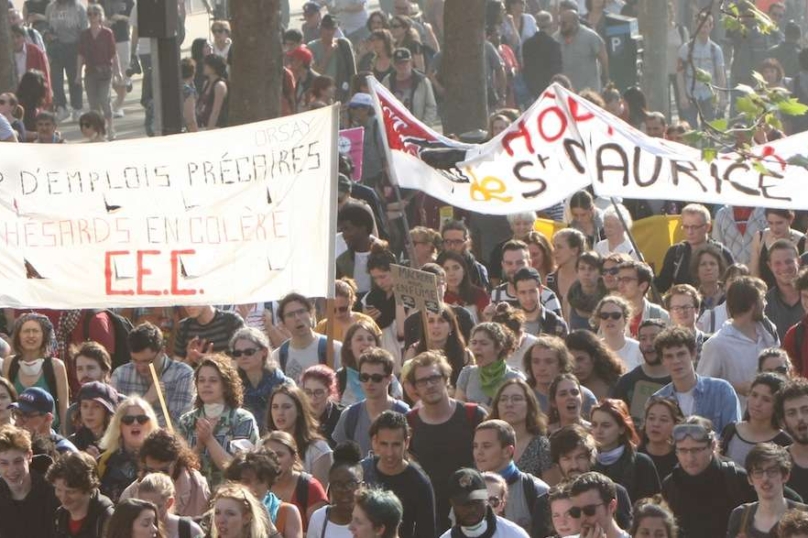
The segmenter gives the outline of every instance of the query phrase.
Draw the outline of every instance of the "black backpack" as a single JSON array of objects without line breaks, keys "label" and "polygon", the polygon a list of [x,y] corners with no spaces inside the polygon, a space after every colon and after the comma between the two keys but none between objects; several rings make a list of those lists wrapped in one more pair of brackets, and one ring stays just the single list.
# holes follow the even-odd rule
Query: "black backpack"
[{"label": "black backpack", "polygon": [[115,352],[111,354],[112,366],[113,371],[119,366],[129,363],[131,359],[128,339],[129,333],[133,330],[134,326],[130,320],[111,311],[102,309],[103,310],[89,310],[84,314],[83,323],[83,337],[85,341],[90,341],[90,324],[92,317],[101,312],[105,313],[108,317],[113,329],[115,344]]}]

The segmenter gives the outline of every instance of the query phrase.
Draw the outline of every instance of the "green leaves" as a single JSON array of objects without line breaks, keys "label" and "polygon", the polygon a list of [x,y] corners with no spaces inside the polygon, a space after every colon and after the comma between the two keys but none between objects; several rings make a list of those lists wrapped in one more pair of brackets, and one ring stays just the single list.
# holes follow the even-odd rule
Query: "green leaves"
[{"label": "green leaves", "polygon": [[787,161],[787,165],[799,166],[808,169],[808,156],[802,155],[792,155]]},{"label": "green leaves", "polygon": [[723,118],[719,118],[712,121],[707,124],[716,131],[721,132],[725,132],[728,128],[728,120]]},{"label": "green leaves", "polygon": [[696,68],[695,73],[695,79],[699,82],[705,84],[711,84],[712,80],[712,75],[705,70],[700,68]]},{"label": "green leaves", "polygon": [[789,99],[781,101],[776,104],[777,110],[784,115],[793,116],[797,116],[805,114],[808,110],[808,106],[799,102],[796,98],[789,98]]},{"label": "green leaves", "polygon": [[707,163],[709,163],[716,159],[718,153],[716,147],[706,147],[702,149],[701,154],[702,159]]}]

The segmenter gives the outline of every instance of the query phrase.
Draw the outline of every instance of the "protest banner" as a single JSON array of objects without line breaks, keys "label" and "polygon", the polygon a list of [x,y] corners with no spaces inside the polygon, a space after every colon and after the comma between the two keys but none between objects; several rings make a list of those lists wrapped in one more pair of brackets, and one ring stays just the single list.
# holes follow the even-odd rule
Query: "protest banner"
[{"label": "protest banner", "polygon": [[699,150],[646,135],[588,101],[555,84],[547,90],[520,118],[492,140],[480,145],[462,144],[436,133],[420,122],[382,85],[371,81],[394,179],[403,187],[418,189],[453,206],[486,214],[504,215],[547,208],[567,198],[576,191],[591,185],[598,196],[611,197],[689,201],[756,207],[799,209],[808,208],[808,198],[799,196],[800,187],[808,182],[808,132],[751,148],[750,154],[725,153],[706,163]]},{"label": "protest banner", "polygon": [[355,181],[361,181],[363,168],[364,134],[364,127],[357,127],[355,128],[339,130],[339,135],[338,146],[340,154],[349,156],[354,166],[351,178]]},{"label": "protest banner", "polygon": [[254,303],[278,298],[294,289],[308,296],[333,297],[338,107],[330,107],[279,119],[206,132],[101,144],[55,145],[3,145],[0,149],[0,273],[4,286],[0,293],[0,306],[21,308],[42,307],[61,309]]}]

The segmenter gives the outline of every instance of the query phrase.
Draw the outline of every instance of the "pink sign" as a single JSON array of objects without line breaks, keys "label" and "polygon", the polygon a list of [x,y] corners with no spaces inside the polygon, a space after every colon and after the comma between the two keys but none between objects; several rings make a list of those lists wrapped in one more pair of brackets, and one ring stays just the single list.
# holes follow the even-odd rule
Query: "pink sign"
[{"label": "pink sign", "polygon": [[355,181],[361,181],[362,176],[363,154],[364,127],[357,127],[357,128],[345,129],[339,131],[338,148],[340,154],[350,156],[354,166],[352,178]]}]

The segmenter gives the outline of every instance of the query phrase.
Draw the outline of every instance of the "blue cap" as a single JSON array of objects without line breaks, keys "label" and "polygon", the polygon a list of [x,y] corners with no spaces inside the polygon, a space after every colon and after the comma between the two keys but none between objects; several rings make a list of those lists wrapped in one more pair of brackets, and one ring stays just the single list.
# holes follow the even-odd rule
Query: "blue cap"
[{"label": "blue cap", "polygon": [[50,393],[43,389],[38,387],[32,387],[23,391],[19,396],[17,402],[11,404],[10,407],[18,409],[24,413],[40,413],[42,414],[53,413],[54,405],[54,400]]}]

